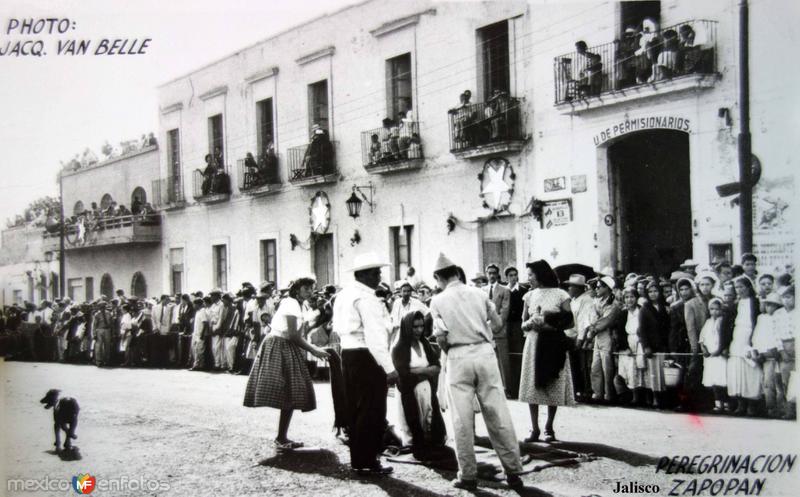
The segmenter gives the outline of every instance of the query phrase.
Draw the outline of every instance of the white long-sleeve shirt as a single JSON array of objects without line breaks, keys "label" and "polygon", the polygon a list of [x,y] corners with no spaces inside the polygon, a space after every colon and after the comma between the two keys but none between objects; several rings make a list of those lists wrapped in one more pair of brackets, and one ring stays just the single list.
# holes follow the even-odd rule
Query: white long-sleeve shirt
[{"label": "white long-sleeve shirt", "polygon": [[359,282],[354,282],[351,286],[344,288],[336,297],[333,312],[333,330],[339,335],[342,349],[348,349],[367,348],[380,366],[389,374],[395,370],[391,358],[389,350],[389,338],[391,330],[391,321],[388,313],[382,302],[374,295],[374,290]]}]

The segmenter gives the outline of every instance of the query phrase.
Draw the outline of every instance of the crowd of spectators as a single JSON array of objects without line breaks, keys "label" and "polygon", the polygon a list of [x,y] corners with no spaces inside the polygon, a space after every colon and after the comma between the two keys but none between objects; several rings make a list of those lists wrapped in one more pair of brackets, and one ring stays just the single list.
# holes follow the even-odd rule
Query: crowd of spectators
[{"label": "crowd of spectators", "polygon": [[[713,266],[698,265],[689,259],[669,275],[617,274],[609,268],[552,282],[567,292],[537,280],[535,265],[528,264],[528,284],[520,281],[516,267],[500,270],[494,263],[470,282],[486,291],[504,325],[495,329],[496,352],[508,398],[514,398],[534,356],[523,354],[521,346],[540,312],[533,306],[545,292],[561,291],[572,314],[564,333],[568,340],[569,391],[581,402],[791,419],[796,417],[794,295],[793,268],[788,266],[775,274],[757,271],[757,257],[745,253],[739,266],[717,260]],[[281,302],[287,297],[288,289],[277,290],[272,282],[263,282],[258,289],[246,282],[236,293],[214,290],[154,298],[127,298],[121,289],[112,299],[104,296],[93,302],[78,303],[66,298],[40,304],[7,307],[0,316],[0,355],[21,360],[58,361],[111,366],[181,368],[246,374]],[[389,344],[398,343],[404,317],[421,313],[424,318],[424,338],[433,342],[430,301],[441,289],[429,287],[410,267],[407,276],[392,287],[382,282],[374,292],[385,305],[385,320],[391,325]],[[331,325],[338,286],[327,285],[302,303],[303,338],[316,347],[340,351],[339,340]],[[320,379],[328,377],[327,361],[308,354],[307,365]]]}]

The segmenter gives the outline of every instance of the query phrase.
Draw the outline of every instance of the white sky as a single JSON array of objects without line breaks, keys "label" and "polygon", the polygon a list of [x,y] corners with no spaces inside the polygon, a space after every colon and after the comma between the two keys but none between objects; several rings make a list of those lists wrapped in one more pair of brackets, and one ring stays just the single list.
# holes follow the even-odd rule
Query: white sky
[{"label": "white sky", "polygon": [[[107,140],[115,146],[122,140],[139,138],[142,133],[158,131],[156,86],[264,38],[324,13],[362,0],[305,0],[292,2],[283,0],[138,0],[134,2],[118,0],[3,0],[0,4],[0,51],[5,51],[6,42],[43,39],[47,55],[43,57],[0,57],[0,106],[3,116],[0,126],[0,225],[4,229],[6,219],[22,213],[31,201],[42,196],[59,194],[56,176],[60,164],[89,146],[100,157],[100,147]],[[56,56],[57,40],[91,39],[93,46],[103,38],[153,38],[145,56]],[[21,35],[17,32],[6,34],[10,19],[68,17],[76,23],[76,28],[64,34]]]}]

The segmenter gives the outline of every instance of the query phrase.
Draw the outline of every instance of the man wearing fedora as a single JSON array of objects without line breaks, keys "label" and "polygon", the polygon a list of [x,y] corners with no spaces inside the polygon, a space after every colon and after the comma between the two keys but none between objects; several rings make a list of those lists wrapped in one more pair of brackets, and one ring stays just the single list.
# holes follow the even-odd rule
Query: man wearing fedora
[{"label": "man wearing fedora", "polygon": [[615,390],[614,384],[615,368],[613,357],[614,337],[612,333],[617,324],[621,309],[613,293],[616,283],[613,277],[604,275],[599,278],[595,292],[594,308],[595,312],[594,322],[587,327],[586,339],[593,340],[593,351],[591,369],[592,401],[609,403],[613,401]]},{"label": "man wearing fedora", "polygon": [[390,265],[380,260],[376,253],[369,252],[356,256],[352,269],[354,280],[337,294],[333,310],[333,330],[340,337],[343,373],[346,397],[350,411],[348,415],[350,442],[351,468],[362,474],[386,475],[392,473],[392,468],[381,465],[379,457],[382,450],[385,425],[388,385],[396,383],[397,375],[389,351],[389,337],[391,330],[391,323],[387,309],[375,293],[381,282],[381,268]]},{"label": "man wearing fedora", "polygon": [[108,366],[111,361],[111,342],[113,319],[107,301],[102,301],[98,303],[98,311],[94,313],[92,327],[95,337],[95,362],[98,367]]},{"label": "man wearing fedora", "polygon": [[518,474],[522,471],[519,446],[508,407],[500,372],[494,349],[493,333],[489,324],[498,329],[503,323],[486,291],[466,286],[459,280],[459,268],[443,254],[440,254],[434,269],[434,276],[442,292],[431,299],[431,312],[434,322],[434,334],[440,347],[447,353],[446,380],[459,469],[458,478],[452,484],[458,489],[475,490],[477,486],[477,467],[474,449],[474,398],[478,399],[491,442],[505,470],[509,486],[518,490],[524,485]]}]

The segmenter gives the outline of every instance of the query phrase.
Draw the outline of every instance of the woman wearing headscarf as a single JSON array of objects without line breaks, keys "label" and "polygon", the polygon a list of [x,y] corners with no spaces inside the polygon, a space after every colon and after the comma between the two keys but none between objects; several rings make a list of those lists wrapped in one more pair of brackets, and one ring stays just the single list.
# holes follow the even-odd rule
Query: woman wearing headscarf
[{"label": "woman wearing headscarf", "polygon": [[280,409],[280,415],[277,436],[273,444],[279,451],[296,449],[304,445],[300,442],[291,441],[287,436],[294,409],[306,412],[316,409],[315,395],[312,382],[305,360],[306,351],[317,357],[324,358],[328,357],[327,352],[310,344],[303,338],[304,327],[301,304],[310,297],[316,279],[309,277],[303,277],[295,280],[290,284],[288,297],[282,301],[271,322],[271,331],[267,338],[263,340],[250,372],[243,403],[247,407],[269,407]]},{"label": "woman wearing headscarf", "polygon": [[755,362],[752,344],[752,337],[755,327],[760,306],[750,279],[743,274],[734,280],[734,288],[738,299],[736,304],[732,338],[729,347],[729,356],[727,364],[727,385],[728,395],[737,399],[736,415],[754,415],[756,411],[756,404],[761,394],[761,384],[762,374],[760,366]]},{"label": "woman wearing headscarf", "polygon": [[557,275],[546,261],[540,260],[526,265],[531,289],[523,298],[522,330],[527,334],[523,350],[522,367],[518,400],[529,403],[532,428],[530,436],[524,440],[531,443],[539,439],[540,432],[538,420],[539,404],[548,405],[548,412],[544,440],[548,442],[556,439],[553,427],[557,406],[575,405],[570,365],[567,355],[570,342],[563,331],[573,326],[573,317],[570,305],[570,298],[567,292],[559,288]]},{"label": "woman wearing headscarf", "polygon": [[644,351],[639,338],[639,317],[640,309],[637,292],[635,286],[627,286],[622,290],[623,310],[621,314],[620,327],[625,333],[625,342],[622,347],[627,347],[627,354],[619,356],[618,374],[625,380],[627,386],[632,392],[631,404],[638,405],[642,401],[643,391],[649,389],[647,378],[647,366]]},{"label": "woman wearing headscarf", "polygon": [[653,393],[652,405],[656,408],[660,407],[661,401],[661,394],[665,389],[664,380],[663,357],[657,355],[668,351],[668,339],[670,331],[670,320],[668,306],[662,292],[660,284],[655,281],[650,281],[645,288],[647,300],[641,307],[639,313],[639,342],[644,351],[646,367],[646,383]]},{"label": "woman wearing headscarf", "polygon": [[425,328],[425,317],[419,310],[405,315],[401,321],[398,339],[392,351],[392,361],[398,373],[398,420],[405,444],[410,439],[413,453],[416,458],[422,460],[429,460],[435,457],[445,443],[446,433],[436,394],[440,369],[439,359],[429,341],[424,338]]}]

